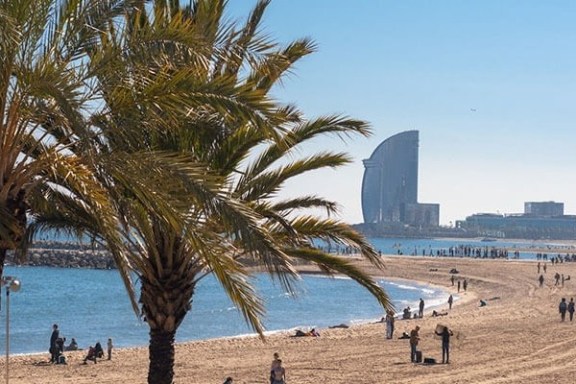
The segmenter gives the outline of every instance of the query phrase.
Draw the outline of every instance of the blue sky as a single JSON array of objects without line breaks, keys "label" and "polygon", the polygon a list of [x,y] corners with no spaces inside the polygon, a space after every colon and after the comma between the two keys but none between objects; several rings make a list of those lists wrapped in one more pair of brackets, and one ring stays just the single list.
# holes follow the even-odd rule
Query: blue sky
[{"label": "blue sky", "polygon": [[[520,213],[525,201],[564,201],[566,214],[576,214],[576,132],[573,128],[576,114],[576,1],[497,0],[467,1],[398,0],[394,1],[361,0],[273,0],[264,19],[265,31],[280,43],[311,36],[319,50],[298,64],[295,71],[275,93],[279,100],[296,104],[310,117],[337,113],[369,121],[374,134],[368,139],[358,137],[345,143],[331,138],[315,143],[314,148],[351,152],[354,163],[339,170],[317,172],[287,185],[286,195],[315,193],[341,203],[341,218],[350,223],[362,222],[361,197],[363,162],[384,139],[402,131],[416,129],[420,131],[419,202],[440,204],[440,224],[448,224],[477,212]],[[231,17],[246,16],[255,0],[230,0],[229,8]]]}]

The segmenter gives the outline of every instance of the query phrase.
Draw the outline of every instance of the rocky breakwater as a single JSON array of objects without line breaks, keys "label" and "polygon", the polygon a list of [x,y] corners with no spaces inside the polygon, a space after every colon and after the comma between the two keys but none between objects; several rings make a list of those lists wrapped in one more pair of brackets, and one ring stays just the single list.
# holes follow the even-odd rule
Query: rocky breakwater
[{"label": "rocky breakwater", "polygon": [[46,241],[35,242],[28,250],[27,254],[22,262],[15,260],[13,253],[8,253],[6,263],[12,265],[41,266],[68,268],[116,269],[115,263],[110,253],[104,248],[100,246],[75,243]]}]

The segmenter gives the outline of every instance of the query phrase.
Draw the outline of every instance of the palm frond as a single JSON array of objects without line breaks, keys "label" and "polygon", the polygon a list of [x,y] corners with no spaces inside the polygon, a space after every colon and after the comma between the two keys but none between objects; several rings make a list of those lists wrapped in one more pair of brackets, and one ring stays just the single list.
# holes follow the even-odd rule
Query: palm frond
[{"label": "palm frond", "polygon": [[369,291],[387,311],[390,310],[395,311],[394,307],[390,298],[382,288],[370,277],[353,263],[344,258],[325,253],[316,249],[308,248],[290,248],[285,251],[293,257],[307,261],[316,265],[325,273],[332,275],[335,273],[339,273],[351,278]]}]

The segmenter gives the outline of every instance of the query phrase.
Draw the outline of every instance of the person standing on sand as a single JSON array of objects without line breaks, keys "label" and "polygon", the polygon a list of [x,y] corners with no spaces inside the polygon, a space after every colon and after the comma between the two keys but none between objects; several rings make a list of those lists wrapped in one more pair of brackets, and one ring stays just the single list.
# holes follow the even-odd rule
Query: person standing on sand
[{"label": "person standing on sand", "polygon": [[569,319],[572,323],[573,320],[573,316],[575,311],[575,305],[574,300],[575,299],[571,298],[569,304],[568,302],[567,310],[569,314]]},{"label": "person standing on sand", "polygon": [[561,318],[562,323],[565,319],[565,317],[567,310],[567,306],[566,299],[564,298],[562,298],[560,303],[559,306],[559,311]]},{"label": "person standing on sand", "polygon": [[273,355],[273,360],[271,364],[270,373],[270,383],[272,384],[274,380],[274,370],[280,365],[279,361],[280,361],[279,353],[275,352]]},{"label": "person standing on sand", "polygon": [[539,278],[539,283],[540,287],[542,287],[544,282],[544,276],[541,274]]},{"label": "person standing on sand", "polygon": [[554,277],[555,279],[555,286],[558,286],[559,285],[560,275],[557,271]]},{"label": "person standing on sand", "polygon": [[467,288],[468,284],[467,279],[464,279],[463,283],[463,287],[464,291],[467,291]]},{"label": "person standing on sand", "polygon": [[453,274],[451,277],[451,281],[453,287],[454,286],[455,278]]},{"label": "person standing on sand", "polygon": [[450,311],[451,310],[453,302],[453,296],[451,295],[449,295],[448,302],[447,300],[449,307]]},{"label": "person standing on sand", "polygon": [[411,358],[411,362],[416,362],[417,358],[416,359],[417,346],[420,338],[419,337],[419,331],[420,327],[416,326],[410,333],[410,342]]},{"label": "person standing on sand", "polygon": [[394,326],[394,320],[395,322],[394,313],[391,311],[387,311],[385,319],[386,323],[386,337],[387,339],[391,339],[393,338]]},{"label": "person standing on sand", "polygon": [[435,335],[441,336],[442,340],[442,361],[443,365],[444,363],[448,364],[449,362],[449,348],[450,338],[453,334],[453,332],[452,331],[447,328],[449,327],[444,326],[442,331],[440,332],[435,331]]},{"label": "person standing on sand", "polygon": [[56,363],[59,353],[59,348],[57,344],[57,340],[59,339],[59,333],[58,326],[57,324],[53,324],[52,331],[50,339],[50,346],[49,350],[51,355],[51,359],[50,362],[52,363]]},{"label": "person standing on sand", "polygon": [[107,345],[107,359],[110,360],[111,360],[112,356],[112,352],[113,346],[112,339],[110,338],[108,338]]},{"label": "person standing on sand", "polygon": [[460,280],[458,280],[457,285],[457,290],[459,294],[460,291],[461,284]]},{"label": "person standing on sand", "polygon": [[423,299],[421,298],[420,297],[419,308],[419,317],[422,318],[423,318],[424,308],[425,304]]},{"label": "person standing on sand", "polygon": [[285,372],[285,368],[282,365],[282,360],[278,358],[275,368],[272,370],[271,375],[272,375],[271,380],[271,384],[285,384],[286,376]]}]

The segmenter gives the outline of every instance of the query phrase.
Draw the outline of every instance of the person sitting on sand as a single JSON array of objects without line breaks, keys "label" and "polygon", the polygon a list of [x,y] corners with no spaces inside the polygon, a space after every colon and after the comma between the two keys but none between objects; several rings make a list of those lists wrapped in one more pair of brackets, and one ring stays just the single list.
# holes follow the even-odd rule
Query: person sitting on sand
[{"label": "person sitting on sand", "polygon": [[65,348],[66,351],[74,351],[78,350],[78,345],[75,339],[76,338],[72,338],[70,344],[67,346]]},{"label": "person sitting on sand", "polygon": [[95,349],[95,354],[97,358],[103,358],[104,354],[104,352],[100,342],[99,341],[95,344],[94,351]]},{"label": "person sitting on sand", "polygon": [[403,332],[401,336],[397,338],[400,339],[410,339],[410,335],[407,332]]},{"label": "person sitting on sand", "polygon": [[96,364],[97,362],[97,358],[96,354],[95,349],[93,346],[89,346],[88,352],[86,356],[83,361],[83,364],[87,364],[87,360],[91,360]]},{"label": "person sitting on sand", "polygon": [[409,306],[405,308],[404,307],[403,314],[403,319],[410,319],[411,317],[411,310]]}]

